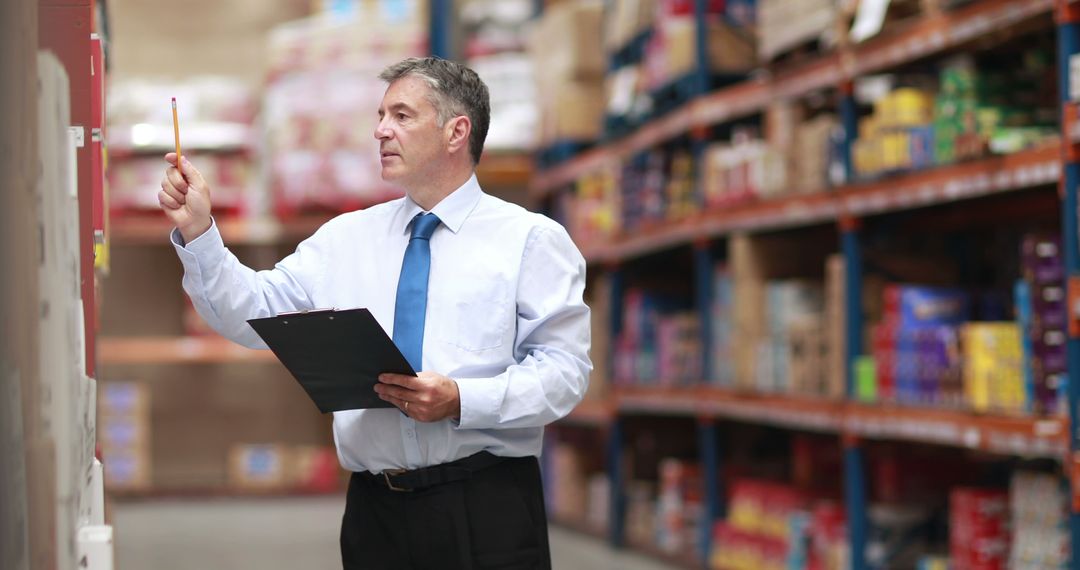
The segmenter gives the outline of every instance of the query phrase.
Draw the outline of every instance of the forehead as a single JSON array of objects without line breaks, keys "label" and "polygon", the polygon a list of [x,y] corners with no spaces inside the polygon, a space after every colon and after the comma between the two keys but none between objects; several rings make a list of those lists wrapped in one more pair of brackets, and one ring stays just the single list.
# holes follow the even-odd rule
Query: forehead
[{"label": "forehead", "polygon": [[430,101],[431,89],[426,80],[416,76],[409,75],[395,81],[388,86],[381,102],[380,109],[387,109],[397,106],[404,105],[414,109],[421,110],[433,107]]}]

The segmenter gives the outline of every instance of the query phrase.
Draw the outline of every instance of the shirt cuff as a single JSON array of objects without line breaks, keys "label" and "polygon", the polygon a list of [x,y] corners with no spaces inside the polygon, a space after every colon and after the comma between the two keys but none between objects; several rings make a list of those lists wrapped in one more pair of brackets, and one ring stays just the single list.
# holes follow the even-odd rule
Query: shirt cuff
[{"label": "shirt cuff", "polygon": [[460,419],[456,424],[457,429],[485,429],[494,427],[498,424],[500,404],[497,391],[491,389],[493,384],[492,379],[480,378],[471,378],[469,379],[455,379],[459,389]]},{"label": "shirt cuff", "polygon": [[180,258],[186,262],[217,263],[224,255],[225,247],[215,220],[211,218],[211,227],[189,243],[185,243],[180,231],[174,227],[170,235],[170,239]]}]

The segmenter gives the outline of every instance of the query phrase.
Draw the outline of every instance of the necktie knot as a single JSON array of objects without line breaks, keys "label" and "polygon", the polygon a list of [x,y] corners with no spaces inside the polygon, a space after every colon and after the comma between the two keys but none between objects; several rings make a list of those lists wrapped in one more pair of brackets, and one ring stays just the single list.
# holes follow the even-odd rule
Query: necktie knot
[{"label": "necktie knot", "polygon": [[412,228],[410,240],[420,238],[418,239],[430,240],[433,233],[441,221],[435,214],[428,213],[417,216],[414,220]]}]

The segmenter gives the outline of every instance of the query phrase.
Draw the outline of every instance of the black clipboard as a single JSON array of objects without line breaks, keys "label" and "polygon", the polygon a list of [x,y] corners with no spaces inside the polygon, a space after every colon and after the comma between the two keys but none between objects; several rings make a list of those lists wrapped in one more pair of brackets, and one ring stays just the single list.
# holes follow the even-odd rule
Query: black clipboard
[{"label": "black clipboard", "polygon": [[362,308],[343,310],[320,310],[281,314],[274,317],[251,319],[247,321],[304,389],[322,413],[345,410],[394,407],[391,403],[380,399],[373,389],[380,373],[395,373],[415,376],[415,371],[368,310]]}]

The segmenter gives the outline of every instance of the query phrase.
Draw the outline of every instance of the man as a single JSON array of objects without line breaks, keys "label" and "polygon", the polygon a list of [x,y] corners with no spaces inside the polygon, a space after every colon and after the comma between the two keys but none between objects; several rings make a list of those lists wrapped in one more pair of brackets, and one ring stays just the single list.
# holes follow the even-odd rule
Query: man
[{"label": "man", "polygon": [[158,202],[176,228],[171,237],[185,270],[183,285],[200,314],[221,334],[247,346],[265,348],[245,320],[305,309],[367,307],[419,373],[414,377],[384,374],[374,391],[396,408],[336,412],[333,431],[340,461],[352,473],[341,533],[342,562],[346,569],[550,568],[550,555],[538,464],[543,426],[569,413],[584,395],[589,370],[589,310],[582,300],[586,264],[563,228],[554,221],[482,193],[474,174],[489,124],[489,92],[475,72],[459,64],[435,58],[411,58],[389,67],[379,77],[389,84],[378,111],[382,177],[405,188],[407,197],[340,216],[325,224],[272,270],[256,272],[242,265],[224,246],[211,216],[210,188],[194,166],[170,153]]}]

